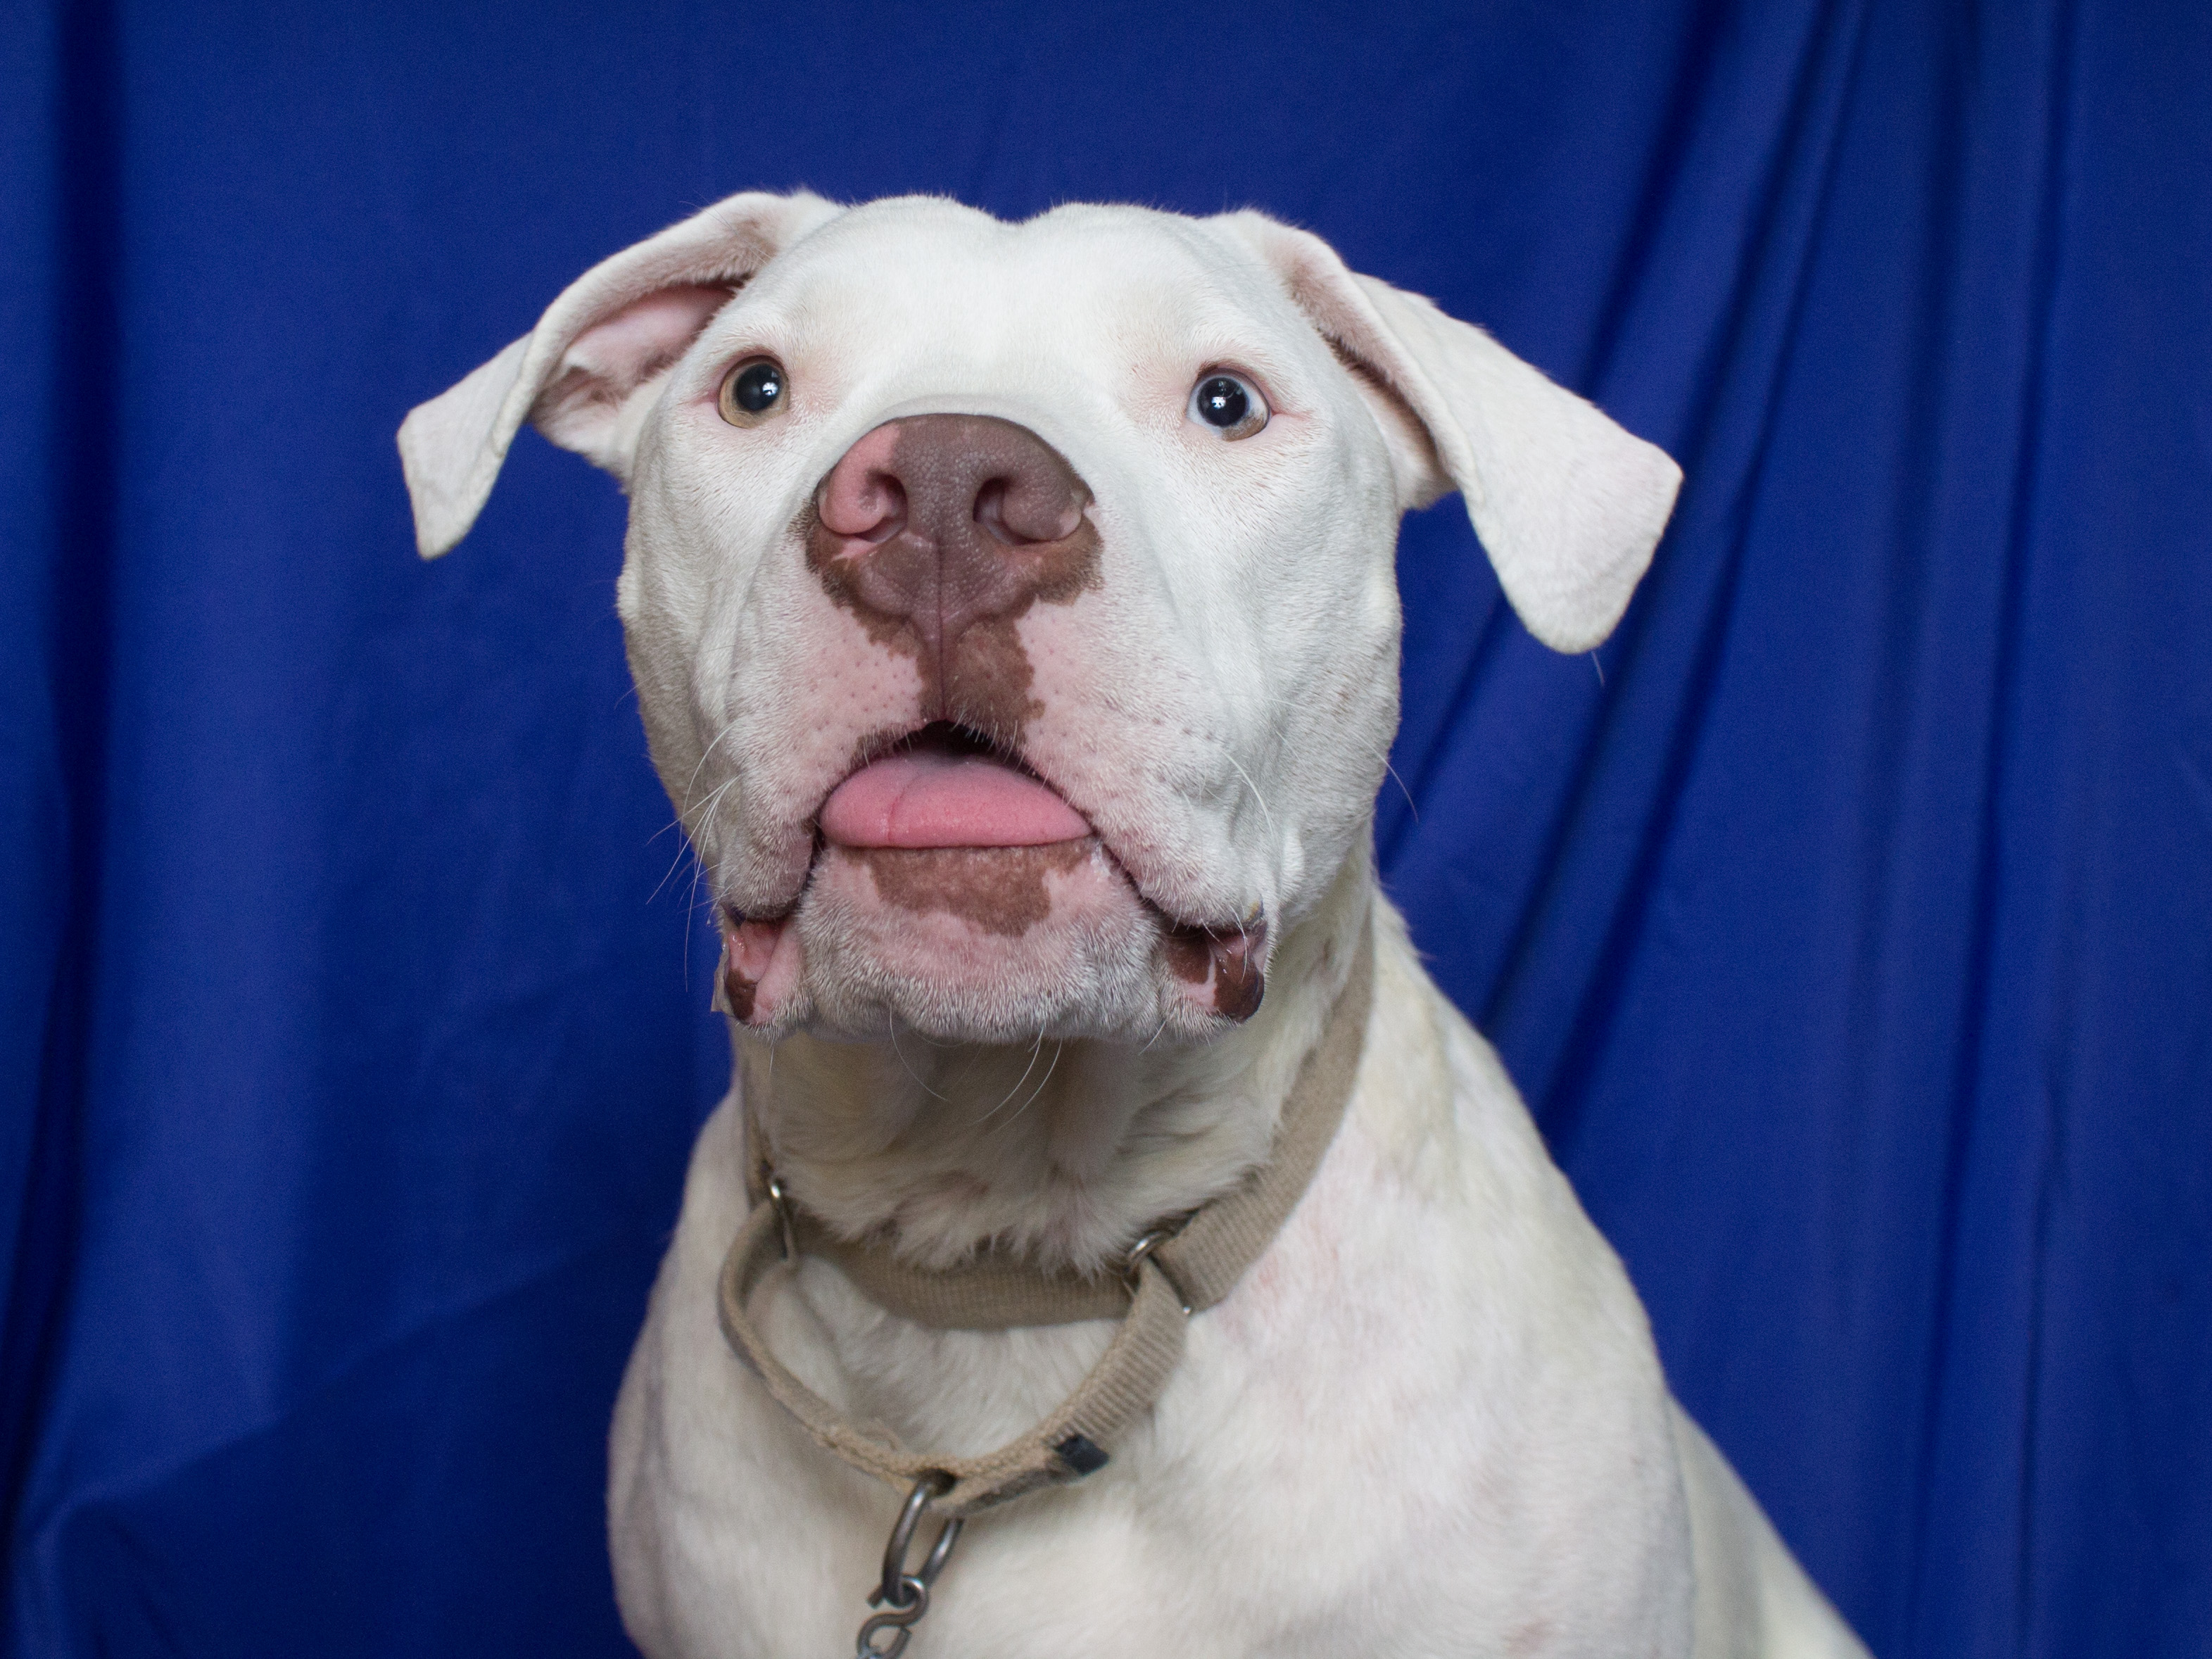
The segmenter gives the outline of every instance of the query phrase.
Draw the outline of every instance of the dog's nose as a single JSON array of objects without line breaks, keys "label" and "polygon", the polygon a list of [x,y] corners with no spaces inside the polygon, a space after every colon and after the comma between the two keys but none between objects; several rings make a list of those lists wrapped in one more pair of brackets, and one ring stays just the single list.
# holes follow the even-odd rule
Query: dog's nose
[{"label": "dog's nose", "polygon": [[1082,514],[1091,494],[1066,459],[1030,429],[1002,419],[974,416],[926,415],[886,422],[856,442],[818,486],[809,558],[835,595],[878,618],[912,627],[933,660],[943,665],[963,634],[979,622],[1017,615],[1036,599],[1070,599],[1096,568],[1095,538]]}]

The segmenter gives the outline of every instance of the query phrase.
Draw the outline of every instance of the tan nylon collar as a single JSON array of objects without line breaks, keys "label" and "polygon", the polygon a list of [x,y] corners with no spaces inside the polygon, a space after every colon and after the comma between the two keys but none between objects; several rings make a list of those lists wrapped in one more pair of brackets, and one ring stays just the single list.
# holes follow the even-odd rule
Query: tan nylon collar
[{"label": "tan nylon collar", "polygon": [[[1320,1037],[1293,1083],[1270,1160],[1187,1218],[1158,1224],[1159,1243],[1139,1249],[1131,1279],[1043,1273],[1016,1259],[989,1252],[955,1270],[933,1272],[903,1263],[882,1247],[836,1239],[809,1213],[768,1197],[770,1172],[753,1124],[746,1126],[757,1163],[749,1182],[756,1203],[725,1259],[719,1290],[720,1323],[728,1343],[815,1440],[853,1466],[902,1487],[935,1477],[945,1488],[930,1506],[951,1517],[971,1515],[1045,1486],[1077,1480],[1103,1467],[1126,1430],[1156,1402],[1182,1351],[1187,1316],[1217,1305],[1269,1245],[1305,1190],[1340,1125],[1354,1084],[1373,995],[1372,920],[1362,924],[1354,962]],[[798,1250],[830,1260],[870,1299],[896,1316],[935,1328],[989,1329],[1118,1318],[1121,1323],[1103,1358],[1066,1402],[1042,1423],[994,1452],[970,1458],[928,1457],[908,1450],[884,1425],[846,1419],[797,1378],[773,1355],[746,1309],[767,1270],[786,1258],[787,1226]]]}]

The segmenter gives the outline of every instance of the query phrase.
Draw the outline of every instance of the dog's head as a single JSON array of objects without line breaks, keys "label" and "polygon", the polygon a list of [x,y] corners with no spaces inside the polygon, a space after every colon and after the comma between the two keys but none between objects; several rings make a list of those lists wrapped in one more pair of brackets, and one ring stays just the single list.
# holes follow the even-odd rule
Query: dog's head
[{"label": "dog's head", "polygon": [[1459,489],[1512,605],[1537,638],[1565,652],[1588,649],[1616,622],[1669,514],[1680,475],[1668,458],[1428,302],[1349,271],[1321,240],[1249,211],[1203,221],[1128,207],[1068,206],[1016,226],[939,198],[897,198],[845,210],[811,195],[737,195],[592,269],[556,300],[533,331],[408,419],[399,438],[423,554],[442,554],[467,532],[522,422],[617,475],[633,500],[618,600],[653,757],[722,908],[730,1010],[751,1027],[879,1036],[895,1021],[941,1038],[1206,1036],[1256,1007],[1273,940],[1316,904],[1365,836],[1397,715],[1395,527],[1401,512]]}]

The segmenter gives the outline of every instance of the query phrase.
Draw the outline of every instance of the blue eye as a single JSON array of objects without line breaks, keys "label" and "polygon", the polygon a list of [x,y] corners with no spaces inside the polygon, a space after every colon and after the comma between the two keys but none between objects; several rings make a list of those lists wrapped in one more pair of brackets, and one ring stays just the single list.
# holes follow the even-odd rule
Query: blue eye
[{"label": "blue eye", "polygon": [[1232,441],[1251,436],[1267,425],[1270,412],[1265,398],[1255,384],[1243,375],[1216,368],[1202,375],[1194,388],[1187,411],[1189,417]]}]

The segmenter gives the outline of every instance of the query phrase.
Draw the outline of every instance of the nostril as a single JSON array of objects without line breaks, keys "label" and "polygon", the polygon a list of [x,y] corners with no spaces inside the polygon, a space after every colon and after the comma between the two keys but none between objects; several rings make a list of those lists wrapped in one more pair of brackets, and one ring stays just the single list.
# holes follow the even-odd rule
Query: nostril
[{"label": "nostril", "polygon": [[995,539],[1006,545],[1018,546],[1063,540],[1073,532],[1081,517],[1081,501],[1066,490],[1031,477],[990,478],[977,490],[973,517]]},{"label": "nostril", "polygon": [[1008,488],[1006,479],[995,478],[983,483],[974,500],[973,518],[995,540],[1009,545],[1018,545],[1030,538],[1016,534],[1007,525],[1005,517],[1005,504]]},{"label": "nostril", "polygon": [[880,543],[896,534],[908,520],[907,493],[900,480],[881,469],[839,467],[834,471],[817,494],[817,511],[824,526],[838,536]]}]

